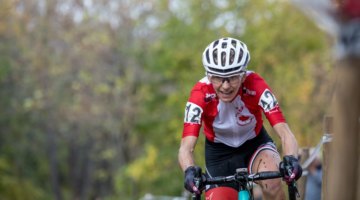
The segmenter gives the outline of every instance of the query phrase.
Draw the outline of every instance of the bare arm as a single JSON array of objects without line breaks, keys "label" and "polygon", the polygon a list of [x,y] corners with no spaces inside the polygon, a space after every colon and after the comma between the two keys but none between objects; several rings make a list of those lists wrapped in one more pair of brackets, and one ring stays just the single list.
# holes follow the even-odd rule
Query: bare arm
[{"label": "bare arm", "polygon": [[189,166],[194,166],[195,164],[193,156],[193,152],[197,141],[197,137],[191,136],[186,136],[188,137],[184,137],[181,141],[181,143],[178,155],[178,161],[181,168],[184,172]]},{"label": "bare arm", "polygon": [[273,126],[273,127],[275,131],[279,136],[281,139],[282,146],[283,150],[283,155],[294,155],[296,158],[298,155],[298,145],[296,139],[294,135],[290,129],[287,123],[279,123]]}]

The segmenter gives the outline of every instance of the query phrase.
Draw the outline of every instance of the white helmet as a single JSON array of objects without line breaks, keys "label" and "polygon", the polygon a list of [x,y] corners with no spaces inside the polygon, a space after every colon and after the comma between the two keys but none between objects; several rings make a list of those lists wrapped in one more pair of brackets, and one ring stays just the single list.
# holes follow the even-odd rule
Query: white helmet
[{"label": "white helmet", "polygon": [[229,38],[221,38],[210,43],[206,48],[203,53],[202,58],[202,62],[205,68],[206,72],[212,74],[222,76],[228,76],[239,73],[245,70],[247,65],[250,60],[250,54],[247,48],[246,44],[236,39],[227,37]]}]

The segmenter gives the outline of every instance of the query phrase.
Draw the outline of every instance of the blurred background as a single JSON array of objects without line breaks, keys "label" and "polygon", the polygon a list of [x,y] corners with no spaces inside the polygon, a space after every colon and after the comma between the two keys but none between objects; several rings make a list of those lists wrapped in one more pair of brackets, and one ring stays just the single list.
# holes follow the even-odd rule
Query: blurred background
[{"label": "blurred background", "polygon": [[[217,38],[228,36],[238,38],[247,44],[251,54],[251,60],[248,68],[261,74],[273,90],[290,126],[297,137],[300,147],[311,147],[318,143],[323,133],[322,126],[323,117],[328,113],[331,99],[332,39],[322,32],[307,18],[287,0],[66,0],[0,0],[0,199],[10,200],[39,199],[80,199],[140,199],[147,195],[168,196],[183,196],[183,175],[178,165],[177,154],[182,132],[184,107],[192,86],[205,75],[201,62],[201,54],[206,45]],[[195,154],[198,165],[203,167],[203,134]],[[266,121],[267,130],[272,133],[269,125]]]}]

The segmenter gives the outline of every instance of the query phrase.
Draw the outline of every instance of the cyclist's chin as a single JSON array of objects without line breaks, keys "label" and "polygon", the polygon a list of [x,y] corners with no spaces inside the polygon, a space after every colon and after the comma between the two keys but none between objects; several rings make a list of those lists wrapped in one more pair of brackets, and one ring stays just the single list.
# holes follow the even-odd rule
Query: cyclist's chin
[{"label": "cyclist's chin", "polygon": [[236,94],[235,92],[229,93],[230,94],[224,93],[219,92],[218,95],[219,99],[224,102],[230,102],[235,98]]}]

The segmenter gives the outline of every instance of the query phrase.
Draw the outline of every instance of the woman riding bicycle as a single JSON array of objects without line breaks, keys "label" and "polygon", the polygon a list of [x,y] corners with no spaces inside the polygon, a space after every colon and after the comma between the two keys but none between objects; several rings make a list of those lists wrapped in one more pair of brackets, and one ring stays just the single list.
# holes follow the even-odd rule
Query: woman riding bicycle
[{"label": "woman riding bicycle", "polygon": [[[193,184],[198,169],[193,158],[193,153],[202,124],[204,125],[203,129],[206,139],[205,148],[206,176],[211,177],[232,175],[239,168],[247,167],[250,173],[279,170],[280,157],[275,145],[263,126],[262,113],[264,114],[281,140],[284,158],[287,160],[286,167],[291,169],[291,175],[285,177],[285,181],[290,182],[297,179],[301,176],[302,170],[297,158],[298,146],[295,138],[284,118],[274,94],[262,77],[252,71],[247,71],[247,66],[250,60],[250,54],[245,43],[233,38],[221,38],[209,44],[205,49],[202,56],[202,61],[207,75],[196,83],[192,90],[185,109],[184,125],[181,143],[178,156],[179,163],[185,174],[184,188],[193,193],[199,193],[200,189]],[[213,185],[207,188],[205,193],[206,199],[237,199],[238,186],[234,183]],[[264,199],[285,199],[285,194],[282,188],[280,179],[271,179],[258,182],[262,189]]]}]

